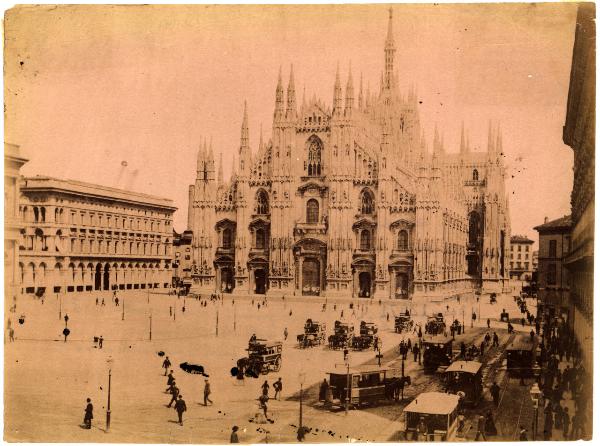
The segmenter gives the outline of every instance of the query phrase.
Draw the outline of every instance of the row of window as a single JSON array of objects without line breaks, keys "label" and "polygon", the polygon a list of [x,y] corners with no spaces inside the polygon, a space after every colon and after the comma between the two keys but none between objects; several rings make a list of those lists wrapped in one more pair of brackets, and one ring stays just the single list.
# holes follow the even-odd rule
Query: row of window
[{"label": "row of window", "polygon": [[[170,244],[132,242],[124,241],[118,241],[72,238],[70,241],[70,252],[74,254],[80,253],[101,254],[128,254],[151,255],[168,255],[170,252]],[[32,251],[49,251],[48,240],[55,237],[54,248],[54,252],[63,252],[65,247],[62,243],[60,236],[44,236],[38,234],[30,236],[24,236],[20,249]]]},{"label": "row of window", "polygon": [[[77,211],[71,210],[70,214],[69,223],[83,225],[123,229],[134,229],[155,232],[161,232],[162,227],[167,233],[172,222],[168,219],[164,223],[159,220],[152,220],[127,217],[123,217],[116,215],[107,215],[99,213],[84,211]],[[21,216],[24,221],[30,223],[43,223],[47,222],[47,211],[45,206],[34,206],[30,208],[24,205],[21,209]],[[66,223],[65,218],[65,213],[63,208],[55,208],[53,222],[61,224]]]},{"label": "row of window", "polygon": [[525,270],[529,270],[529,262],[525,262],[523,263],[519,262],[513,263],[515,262],[511,262],[510,265],[511,265],[511,269],[521,269],[523,264],[523,269]]},{"label": "row of window", "polygon": [[[519,244],[518,245],[512,244],[511,247],[511,251],[513,251],[515,250],[515,246],[517,247],[517,251],[522,251],[522,249],[521,249],[523,245]],[[529,245],[524,245],[525,248],[524,251],[528,252],[530,247]]]}]

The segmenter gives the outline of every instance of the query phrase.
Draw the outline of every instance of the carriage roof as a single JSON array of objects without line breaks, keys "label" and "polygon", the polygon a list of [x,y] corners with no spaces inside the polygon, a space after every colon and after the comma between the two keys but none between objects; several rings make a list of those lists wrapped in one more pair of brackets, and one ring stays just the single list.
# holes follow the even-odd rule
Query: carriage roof
[{"label": "carriage roof", "polygon": [[440,415],[447,415],[453,412],[457,408],[459,401],[459,396],[457,395],[438,392],[426,392],[419,395],[403,410],[407,412]]},{"label": "carriage roof", "polygon": [[327,374],[332,375],[343,375],[352,374],[350,375],[359,374],[371,374],[390,371],[393,368],[389,367],[380,367],[376,365],[370,365],[359,365],[350,367],[349,370],[343,367],[337,370],[333,371],[327,372]]},{"label": "carriage roof", "polygon": [[482,366],[481,362],[473,361],[455,361],[444,371],[449,372],[461,372],[473,374],[477,374],[480,370]]},{"label": "carriage roof", "polygon": [[533,342],[530,336],[517,336],[513,341],[507,348],[507,350],[514,351],[523,351],[523,350],[527,351],[534,350],[537,346],[537,339],[535,336]]},{"label": "carriage roof", "polygon": [[270,341],[262,339],[258,339],[253,342],[249,344],[249,348],[246,350],[254,350],[260,348],[269,348],[282,345],[282,341]]},{"label": "carriage roof", "polygon": [[444,344],[444,345],[452,342],[452,338],[450,337],[446,337],[442,335],[438,335],[436,336],[432,336],[424,337],[423,342],[423,343],[432,344]]}]

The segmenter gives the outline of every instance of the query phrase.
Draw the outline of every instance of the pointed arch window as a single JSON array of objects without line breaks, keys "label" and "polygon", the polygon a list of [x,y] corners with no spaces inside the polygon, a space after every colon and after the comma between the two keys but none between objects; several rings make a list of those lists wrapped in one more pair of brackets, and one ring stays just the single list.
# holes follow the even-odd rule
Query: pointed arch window
[{"label": "pointed arch window", "polygon": [[320,176],[322,171],[322,153],[323,145],[321,140],[317,136],[313,135],[308,140],[308,152],[307,161],[305,165],[305,169],[308,176]]},{"label": "pointed arch window", "polygon": [[255,236],[255,245],[256,249],[265,249],[265,236],[266,234],[264,229],[261,228],[256,231]]},{"label": "pointed arch window", "polygon": [[473,181],[478,181],[479,179],[479,173],[477,169],[474,169],[472,173],[472,177]]},{"label": "pointed arch window", "polygon": [[360,203],[360,213],[364,215],[369,215],[373,214],[374,209],[373,202],[373,198],[372,193],[366,189],[361,192]]},{"label": "pointed arch window", "polygon": [[361,231],[360,238],[360,249],[363,251],[369,251],[371,248],[371,238],[370,231],[366,229],[365,229]]},{"label": "pointed arch window", "polygon": [[256,213],[260,215],[265,215],[269,213],[269,206],[268,197],[265,191],[264,190],[260,190],[257,194],[256,199]]},{"label": "pointed arch window", "polygon": [[409,241],[408,232],[405,230],[400,230],[398,236],[398,249],[401,251],[407,251],[409,248]]},{"label": "pointed arch window", "polygon": [[307,223],[313,224],[318,223],[319,215],[319,204],[317,200],[315,199],[311,199],[307,201],[306,215],[306,219]]}]

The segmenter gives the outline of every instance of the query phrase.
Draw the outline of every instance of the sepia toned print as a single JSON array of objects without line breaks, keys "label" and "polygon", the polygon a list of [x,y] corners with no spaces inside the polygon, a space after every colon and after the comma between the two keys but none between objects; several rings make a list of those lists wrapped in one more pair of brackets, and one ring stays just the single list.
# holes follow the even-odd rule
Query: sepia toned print
[{"label": "sepia toned print", "polygon": [[231,443],[591,440],[592,435],[594,171],[595,147],[595,8],[593,3],[573,4],[336,5],[20,6],[5,14],[5,442]]}]

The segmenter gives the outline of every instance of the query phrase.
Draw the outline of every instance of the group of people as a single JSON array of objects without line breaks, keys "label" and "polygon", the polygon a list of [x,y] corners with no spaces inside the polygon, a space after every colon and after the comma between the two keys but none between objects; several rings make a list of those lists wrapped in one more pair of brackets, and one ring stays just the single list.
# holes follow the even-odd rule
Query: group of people
[{"label": "group of people", "polygon": [[[260,409],[262,409],[266,420],[268,416],[267,412],[268,408],[267,403],[270,399],[269,394],[270,386],[267,380],[265,380],[261,387],[262,392],[258,399]],[[280,400],[283,386],[282,379],[280,376],[273,384],[273,390],[275,391],[273,399]]]},{"label": "group of people", "polygon": [[[183,426],[183,413],[187,411],[187,407],[179,388],[177,385],[174,375],[174,371],[170,368],[172,363],[167,355],[162,366],[165,370],[165,376],[167,376],[167,389],[164,391],[172,396],[166,407],[170,408],[173,406],[177,413],[178,417],[178,421],[181,426]],[[210,398],[211,392],[210,381],[206,378],[205,380],[203,393],[204,401],[204,405],[213,404],[213,402]]]}]

